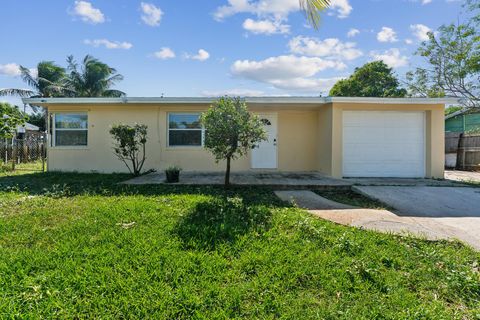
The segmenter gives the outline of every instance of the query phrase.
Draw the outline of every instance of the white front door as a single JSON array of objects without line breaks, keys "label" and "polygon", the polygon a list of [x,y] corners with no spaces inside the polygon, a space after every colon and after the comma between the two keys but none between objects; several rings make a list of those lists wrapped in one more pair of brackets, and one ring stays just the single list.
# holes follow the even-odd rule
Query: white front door
[{"label": "white front door", "polygon": [[265,130],[267,134],[267,140],[261,142],[252,150],[251,161],[252,168],[257,169],[277,169],[277,115],[273,113],[267,114],[260,114],[258,115],[264,125]]}]

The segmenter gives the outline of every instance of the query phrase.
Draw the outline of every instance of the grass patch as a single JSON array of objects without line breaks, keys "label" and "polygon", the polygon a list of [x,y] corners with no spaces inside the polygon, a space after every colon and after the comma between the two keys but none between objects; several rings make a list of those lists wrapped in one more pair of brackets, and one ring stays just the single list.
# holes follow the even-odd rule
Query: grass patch
[{"label": "grass patch", "polygon": [[[12,164],[11,162],[7,163],[2,162],[1,164],[0,162],[0,175],[4,176],[8,175],[10,176],[28,174],[34,172],[42,172],[43,167],[41,161],[36,161],[34,162],[23,163],[17,164],[15,166],[15,170],[12,170]],[[45,165],[45,170],[46,168],[46,163]]]},{"label": "grass patch", "polygon": [[266,188],[240,188],[224,192],[223,188],[154,185],[148,186],[124,186],[117,183],[126,179],[128,175],[72,174],[45,173],[10,176],[0,173],[0,318],[103,318],[222,319],[226,318],[355,319],[389,318],[402,319],[474,319],[480,315],[480,254],[456,242],[432,242],[383,234],[341,226],[312,217],[302,210],[287,206]]},{"label": "grass patch", "polygon": [[314,192],[321,196],[326,198],[330,200],[345,204],[362,208],[373,209],[383,209],[387,210],[391,209],[385,204],[379,201],[375,200],[351,190],[340,190],[336,191],[324,190],[315,190]]}]

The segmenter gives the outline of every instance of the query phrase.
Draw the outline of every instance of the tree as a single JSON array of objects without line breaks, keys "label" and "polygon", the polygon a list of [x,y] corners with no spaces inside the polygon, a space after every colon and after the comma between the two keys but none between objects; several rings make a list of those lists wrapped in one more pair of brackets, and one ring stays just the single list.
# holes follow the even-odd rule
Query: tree
[{"label": "tree", "polygon": [[366,64],[359,68],[356,68],[353,74],[349,78],[340,80],[334,85],[329,94],[331,96],[356,97],[405,97],[407,93],[406,89],[400,88],[399,81],[394,73],[392,68],[388,67],[383,61],[375,61]]},{"label": "tree", "polygon": [[77,97],[121,97],[127,95],[123,92],[112,88],[115,84],[123,79],[122,75],[117,73],[116,69],[113,68],[89,55],[87,55],[82,61],[81,66],[78,65],[73,56],[68,56],[67,61],[68,66],[67,69],[69,74],[66,80],[66,86],[70,92],[70,96]]},{"label": "tree", "polygon": [[463,107],[459,106],[450,106],[446,108],[445,109],[445,116],[447,116],[463,109]]},{"label": "tree", "polygon": [[324,10],[327,9],[330,5],[331,0],[299,0],[300,6],[301,8],[304,12],[308,21],[314,28],[318,30],[320,21],[320,17],[319,13]]},{"label": "tree", "polygon": [[17,108],[7,103],[0,102],[0,138],[11,138],[14,134],[17,126],[25,124],[26,120],[26,116]]},{"label": "tree", "polygon": [[428,33],[429,40],[423,42],[417,51],[417,55],[425,58],[426,62],[425,66],[419,67],[407,74],[407,84],[410,95],[424,97],[437,97],[448,96],[462,98],[462,104],[468,108],[480,107],[480,33],[478,28],[480,19],[478,12],[480,5],[477,1],[468,1],[469,9],[474,15],[462,23],[443,25],[435,32]]},{"label": "tree", "polygon": [[[110,129],[110,133],[115,140],[114,145],[114,152],[118,159],[124,162],[130,172],[136,176],[140,175],[142,169],[146,159],[147,126],[138,124],[131,126],[123,124],[115,125]],[[129,164],[130,161],[131,167]]]},{"label": "tree", "polygon": [[23,66],[20,66],[20,78],[32,89],[22,89],[16,88],[0,89],[0,96],[4,95],[24,97],[56,97],[65,96],[65,89],[63,85],[66,76],[65,69],[57,65],[51,61],[43,61],[37,64],[37,70],[36,74],[29,69]]},{"label": "tree", "polygon": [[243,156],[260,142],[267,139],[266,133],[262,123],[257,116],[249,112],[246,103],[239,98],[222,97],[215,102],[201,117],[201,122],[205,129],[205,148],[213,154],[217,163],[222,160],[226,160],[225,187],[228,188],[230,184],[230,175],[231,161]]}]

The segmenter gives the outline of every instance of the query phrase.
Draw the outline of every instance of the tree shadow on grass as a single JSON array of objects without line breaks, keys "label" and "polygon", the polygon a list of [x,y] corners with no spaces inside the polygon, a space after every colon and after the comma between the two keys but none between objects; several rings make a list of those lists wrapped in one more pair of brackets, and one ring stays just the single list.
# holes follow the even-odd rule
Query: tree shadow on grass
[{"label": "tree shadow on grass", "polygon": [[263,186],[252,186],[233,187],[227,190],[220,186],[204,186],[200,185],[190,186],[170,184],[142,185],[128,185],[119,183],[132,177],[128,174],[73,173],[47,172],[45,173],[32,173],[16,175],[4,175],[0,174],[0,192],[21,192],[34,196],[41,195],[55,198],[74,197],[80,195],[123,196],[131,196],[140,195],[145,196],[194,195],[207,195],[217,197],[241,197],[246,205],[259,205],[283,207],[288,205],[274,195],[270,188]]},{"label": "tree shadow on grass", "polygon": [[187,250],[191,249],[213,251],[220,245],[227,244],[234,244],[240,236],[253,232],[261,234],[268,230],[271,225],[272,214],[270,209],[266,206],[257,205],[255,206],[249,206],[240,197],[219,197],[210,200],[198,203],[193,209],[180,219],[173,232],[180,238],[183,244],[183,248]]}]

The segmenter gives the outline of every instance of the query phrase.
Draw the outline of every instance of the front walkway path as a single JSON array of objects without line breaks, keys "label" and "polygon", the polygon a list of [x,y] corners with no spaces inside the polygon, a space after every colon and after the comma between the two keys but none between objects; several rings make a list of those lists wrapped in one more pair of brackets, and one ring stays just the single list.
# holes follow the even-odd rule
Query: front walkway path
[{"label": "front walkway path", "polygon": [[[335,179],[321,174],[317,172],[271,172],[265,171],[261,172],[248,171],[244,172],[235,172],[231,173],[230,181],[232,185],[249,186],[258,185],[265,186],[269,186],[277,188],[291,188],[293,187],[302,189],[315,188],[340,188],[349,189],[352,184],[340,179]],[[224,182],[224,172],[195,172],[181,172],[180,177],[180,182],[174,185],[222,185]],[[154,172],[123,182],[126,184],[138,185],[145,184],[166,184],[164,172]]]},{"label": "front walkway path", "polygon": [[453,218],[419,217],[405,216],[401,216],[386,210],[380,210],[353,208],[324,198],[309,191],[297,191],[293,192],[281,191],[276,193],[282,200],[290,202],[300,207],[307,209],[311,213],[319,217],[336,223],[387,233],[418,236],[429,240],[450,239],[458,239],[465,242],[474,248],[480,251],[480,239],[472,234],[468,233],[457,225],[459,223]]},{"label": "front walkway path", "polygon": [[[303,189],[342,188],[347,189],[354,185],[379,186],[462,186],[454,181],[444,180],[422,179],[398,178],[359,178],[337,179],[324,175],[318,172],[290,172],[268,171],[245,171],[231,173],[231,181],[232,185],[249,186],[257,185],[274,187],[280,189]],[[220,185],[224,183],[224,172],[207,172],[185,171],[180,173],[180,182],[176,185]],[[147,184],[165,184],[165,175],[163,171],[159,171],[137,177],[124,182],[126,184],[138,185]]]}]

